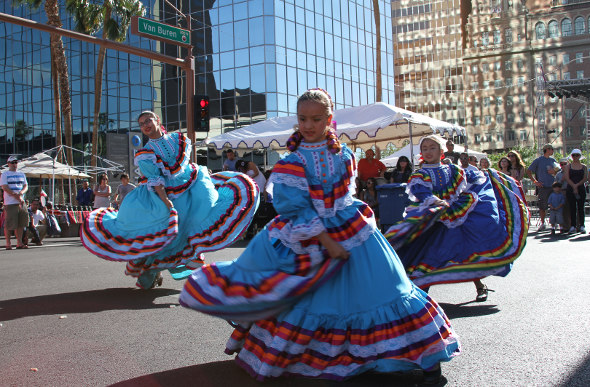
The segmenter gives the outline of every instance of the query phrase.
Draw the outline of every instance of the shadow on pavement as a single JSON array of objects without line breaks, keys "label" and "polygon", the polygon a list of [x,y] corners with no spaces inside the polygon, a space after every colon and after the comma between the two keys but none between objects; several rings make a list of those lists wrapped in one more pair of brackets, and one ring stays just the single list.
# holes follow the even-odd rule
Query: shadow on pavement
[{"label": "shadow on pavement", "polygon": [[587,387],[589,383],[590,379],[590,354],[588,354],[584,360],[572,375],[570,375],[566,382],[559,385],[566,387]]},{"label": "shadow on pavement", "polygon": [[440,303],[439,304],[443,309],[449,319],[468,317],[474,317],[494,314],[500,311],[497,307],[497,305],[491,304],[482,303],[474,301],[469,301],[462,303],[458,304]]},{"label": "shadow on pavement", "polygon": [[[402,387],[419,385],[421,378],[421,372],[402,374],[364,374],[343,382],[338,382],[319,379],[297,378],[282,378],[263,382],[258,382],[243,370],[232,360],[227,360],[185,367],[138,377],[111,385],[111,387],[133,387],[172,386],[177,387],[188,386],[211,387],[221,387],[234,386],[247,387],[252,386],[279,387],[323,387],[332,386],[345,387],[398,386]],[[446,384],[446,380],[438,385],[442,386]]]},{"label": "shadow on pavement", "polygon": [[127,288],[111,288],[106,289],[47,295],[0,301],[0,321],[7,321],[30,316],[76,313],[90,313],[108,310],[116,310],[120,309],[131,310],[163,308],[169,308],[172,303],[154,304],[155,299],[180,293],[180,290],[159,288],[147,291],[139,289]]}]

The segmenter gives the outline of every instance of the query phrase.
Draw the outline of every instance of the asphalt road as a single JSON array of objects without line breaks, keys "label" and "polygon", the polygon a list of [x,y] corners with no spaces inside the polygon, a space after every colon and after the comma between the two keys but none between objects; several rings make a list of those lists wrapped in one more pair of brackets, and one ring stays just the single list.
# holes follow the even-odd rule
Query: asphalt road
[{"label": "asphalt road", "polygon": [[[303,379],[284,379],[258,384],[244,372],[223,352],[225,342],[233,329],[223,321],[178,306],[178,296],[183,284],[165,274],[164,287],[149,291],[134,289],[134,280],[123,275],[124,264],[105,261],[89,254],[75,238],[47,239],[44,246],[22,250],[0,250],[0,386],[197,386],[210,387],[233,386],[413,386],[419,376],[363,375],[342,383]],[[433,287],[430,293],[445,309],[461,339],[463,354],[442,367],[449,386],[590,386],[590,235],[568,237],[531,233],[522,256],[517,260],[511,273],[505,278],[492,277],[484,281],[494,291],[484,303],[474,303],[475,291],[473,284],[442,285]],[[246,242],[240,242],[232,247],[207,256],[208,261],[234,259],[242,251]]]}]

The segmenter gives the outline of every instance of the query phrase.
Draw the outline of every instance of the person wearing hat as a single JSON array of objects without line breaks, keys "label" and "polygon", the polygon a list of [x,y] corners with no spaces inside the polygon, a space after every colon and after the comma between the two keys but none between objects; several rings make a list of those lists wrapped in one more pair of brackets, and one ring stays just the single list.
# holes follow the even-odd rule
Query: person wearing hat
[{"label": "person wearing hat", "polygon": [[537,187],[538,204],[540,217],[540,225],[537,231],[542,231],[546,229],[545,220],[548,204],[547,200],[552,191],[552,185],[555,180],[555,174],[559,171],[559,167],[556,161],[552,156],[554,152],[553,146],[550,144],[545,144],[543,147],[543,154],[533,161],[533,163],[527,168],[527,175]]},{"label": "person wearing hat", "polygon": [[571,226],[569,232],[572,233],[579,232],[585,234],[585,220],[584,205],[586,197],[585,183],[588,179],[588,171],[586,166],[581,163],[582,155],[580,149],[573,149],[570,155],[571,162],[564,173],[565,179],[567,182],[566,196],[570,209]]},{"label": "person wearing hat", "polygon": [[12,249],[11,242],[11,233],[14,229],[17,241],[17,249],[24,249],[29,248],[23,242],[23,229],[29,225],[29,216],[28,211],[25,205],[24,194],[28,191],[28,186],[25,174],[17,170],[18,160],[17,156],[10,156],[7,161],[9,169],[3,172],[0,178],[0,185],[3,191],[5,218],[5,233],[6,243],[5,247],[8,251]]}]

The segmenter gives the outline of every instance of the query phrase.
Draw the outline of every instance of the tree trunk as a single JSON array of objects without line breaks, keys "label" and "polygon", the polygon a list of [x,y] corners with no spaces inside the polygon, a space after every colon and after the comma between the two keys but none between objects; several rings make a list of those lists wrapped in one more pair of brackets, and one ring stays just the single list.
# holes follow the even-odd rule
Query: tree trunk
[{"label": "tree trunk", "polygon": [[[92,138],[92,152],[91,165],[94,171],[97,164],[98,148],[98,134],[100,110],[102,95],[102,87],[104,60],[106,52],[106,48],[100,45],[95,76],[94,116]],[[103,23],[103,32],[102,37],[106,40],[107,35],[104,27],[107,23],[111,16],[111,8],[107,7],[105,14],[105,19]],[[108,116],[107,121],[108,123]]]},{"label": "tree trunk", "polygon": [[[56,68],[58,74],[60,93],[61,111],[63,115],[65,139],[67,150],[67,163],[73,166],[72,135],[72,128],[71,103],[69,83],[68,69],[63,41],[60,36],[51,42],[51,49],[55,57]],[[59,15],[59,8],[57,0],[45,0],[45,9],[48,19],[48,24],[57,27],[62,27],[61,21]]]},{"label": "tree trunk", "polygon": [[380,21],[380,17],[379,0],[373,0],[374,17],[375,21],[376,39],[375,52],[376,50],[375,61],[376,87],[376,102],[382,102],[382,81],[381,58],[381,40]]},{"label": "tree trunk", "polygon": [[[56,126],[55,125],[56,135],[56,146],[61,146],[62,144],[61,112],[60,107],[60,99],[58,81],[58,76],[55,61],[53,50],[51,50],[51,64],[52,84],[54,104],[54,111]],[[53,40],[59,36],[51,34],[50,36],[51,46],[53,45]],[[57,161],[62,162],[62,159]]]}]

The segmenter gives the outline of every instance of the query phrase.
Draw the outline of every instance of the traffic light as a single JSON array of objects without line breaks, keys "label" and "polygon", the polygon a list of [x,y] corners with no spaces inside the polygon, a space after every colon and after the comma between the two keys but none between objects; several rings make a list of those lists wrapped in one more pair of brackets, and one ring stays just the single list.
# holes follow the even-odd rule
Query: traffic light
[{"label": "traffic light", "polygon": [[195,113],[195,130],[204,132],[208,132],[210,127],[209,123],[210,119],[209,104],[209,96],[196,96],[194,100],[195,101],[195,105],[194,109]]}]

